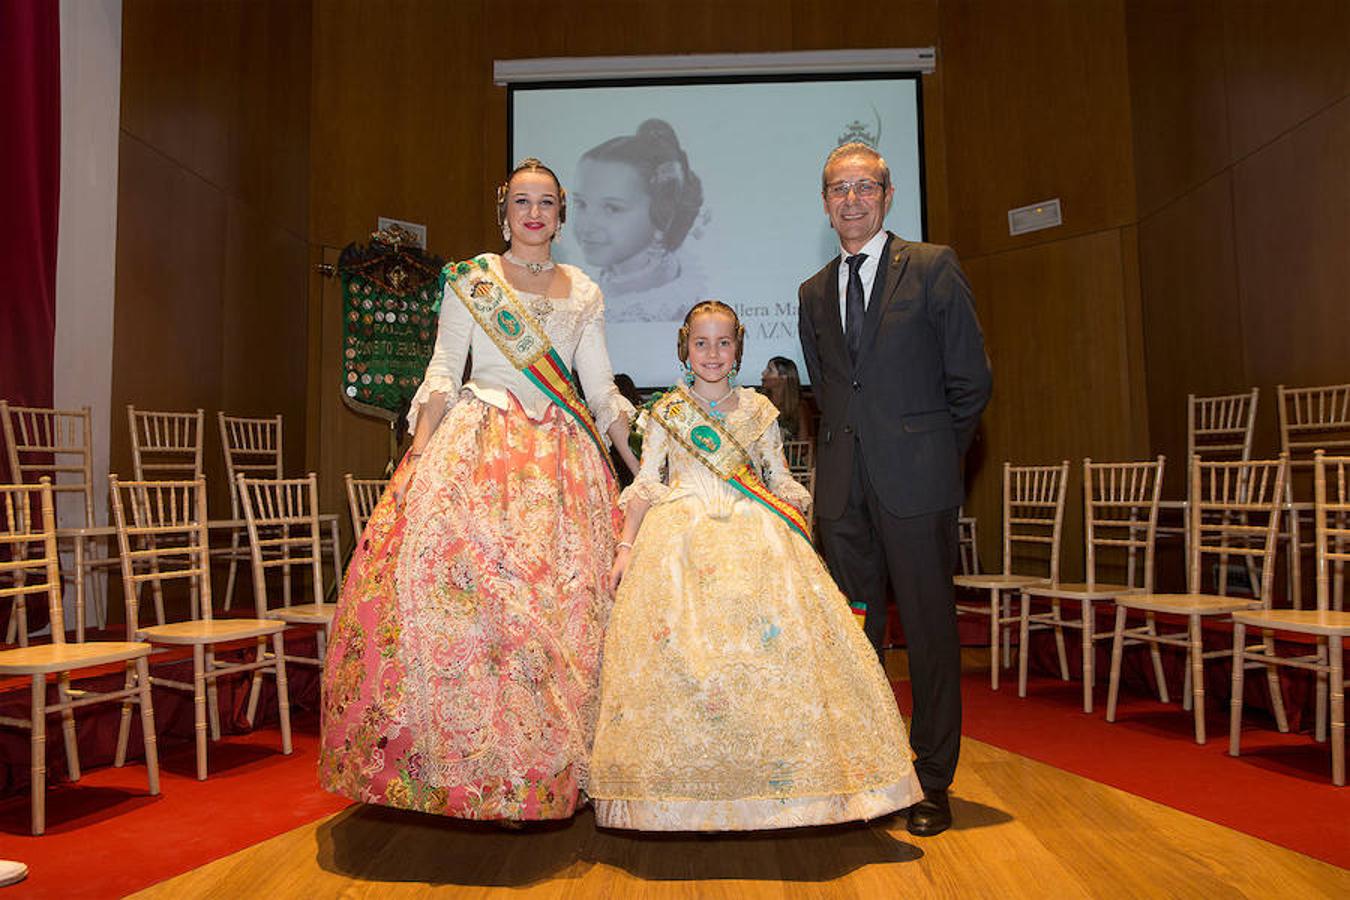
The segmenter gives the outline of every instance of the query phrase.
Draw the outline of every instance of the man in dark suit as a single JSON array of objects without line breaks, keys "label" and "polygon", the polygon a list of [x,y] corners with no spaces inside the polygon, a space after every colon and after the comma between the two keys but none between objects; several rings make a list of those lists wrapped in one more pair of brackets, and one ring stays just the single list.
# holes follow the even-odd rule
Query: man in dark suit
[{"label": "man in dark suit", "polygon": [[864,629],[879,654],[885,638],[887,580],[893,588],[908,647],[914,710],[910,737],[925,798],[909,810],[909,830],[916,835],[936,835],[952,824],[947,792],[958,761],[961,725],[960,660],[952,581],[956,566],[958,509],[964,496],[961,462],[990,394],[993,379],[967,281],[950,247],[906,241],[882,229],[895,192],[884,159],[866,144],[849,142],[830,154],[823,171],[823,205],[843,252],[799,287],[799,335],[822,418],[817,436],[816,494],[820,533],[827,562],[845,594],[868,605]]}]

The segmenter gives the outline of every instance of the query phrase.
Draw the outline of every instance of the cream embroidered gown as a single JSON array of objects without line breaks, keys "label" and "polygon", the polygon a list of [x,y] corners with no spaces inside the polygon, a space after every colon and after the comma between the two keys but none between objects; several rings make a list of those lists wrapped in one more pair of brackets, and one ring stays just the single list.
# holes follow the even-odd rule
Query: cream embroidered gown
[{"label": "cream embroidered gown", "polygon": [[[605,642],[600,713],[591,764],[590,794],[601,826],[659,831],[764,829],[869,819],[910,805],[923,797],[892,691],[869,643],[816,553],[777,516],[722,482],[653,422],[647,427],[640,473],[619,502],[638,496],[651,501],[615,602]],[[766,484],[781,498],[804,510],[811,498],[788,474],[773,403],[749,389],[741,389],[724,425],[751,454]]]}]

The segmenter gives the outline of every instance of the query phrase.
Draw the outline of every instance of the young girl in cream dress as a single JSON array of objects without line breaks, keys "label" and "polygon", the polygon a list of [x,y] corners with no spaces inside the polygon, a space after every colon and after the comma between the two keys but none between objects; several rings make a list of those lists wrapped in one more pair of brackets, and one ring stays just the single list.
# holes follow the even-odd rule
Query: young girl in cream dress
[{"label": "young girl in cream dress", "polygon": [[[686,386],[675,387],[651,410],[638,477],[619,499],[626,519],[610,578],[618,590],[605,641],[599,714],[588,790],[600,826],[655,831],[704,831],[766,829],[871,819],[923,799],[893,694],[872,648],[804,533],[810,496],[788,473],[773,402],[751,390],[730,385],[743,351],[744,330],[730,306],[709,300],[692,308],[679,332],[678,355],[686,367]],[[749,460],[750,468],[728,481],[709,449],[731,447]]]}]

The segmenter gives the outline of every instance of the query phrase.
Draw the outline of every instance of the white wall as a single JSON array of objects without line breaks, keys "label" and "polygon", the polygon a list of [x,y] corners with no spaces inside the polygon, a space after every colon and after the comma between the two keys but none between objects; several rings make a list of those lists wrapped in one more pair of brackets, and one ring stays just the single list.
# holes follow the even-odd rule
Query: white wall
[{"label": "white wall", "polygon": [[[56,328],[54,362],[54,405],[62,409],[92,407],[94,492],[98,524],[107,524],[106,478],[109,455],[113,315],[117,210],[122,0],[60,0],[62,105],[61,130],[61,187],[56,292]],[[66,495],[59,514],[62,526],[77,526],[82,516],[79,499]],[[72,593],[66,592],[67,622],[74,625]],[[105,593],[99,590],[100,603],[94,619],[101,623]]]}]

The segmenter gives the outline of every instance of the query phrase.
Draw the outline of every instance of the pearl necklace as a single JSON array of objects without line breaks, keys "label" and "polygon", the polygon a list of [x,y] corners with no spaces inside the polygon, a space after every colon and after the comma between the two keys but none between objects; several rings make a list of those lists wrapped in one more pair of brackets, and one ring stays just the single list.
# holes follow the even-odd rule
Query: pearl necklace
[{"label": "pearl necklace", "polygon": [[719,404],[724,402],[734,394],[735,390],[734,386],[729,386],[727,392],[723,395],[715,400],[706,398],[691,389],[691,393],[708,406],[709,414],[714,418],[720,421],[725,419],[726,413],[717,409]]},{"label": "pearl necklace", "polygon": [[533,262],[524,260],[516,256],[512,251],[508,250],[503,255],[505,259],[521,267],[526,269],[533,275],[538,275],[555,267],[554,261],[550,259],[540,262]]}]

